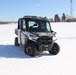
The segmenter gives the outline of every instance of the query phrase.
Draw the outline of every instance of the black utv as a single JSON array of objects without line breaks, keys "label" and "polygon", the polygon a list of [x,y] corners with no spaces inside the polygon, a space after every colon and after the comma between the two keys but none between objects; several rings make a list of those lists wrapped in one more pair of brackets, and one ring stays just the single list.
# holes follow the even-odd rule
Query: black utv
[{"label": "black utv", "polygon": [[55,38],[56,32],[54,32],[51,28],[51,26],[49,20],[45,17],[31,16],[24,16],[24,17],[19,19],[18,22],[18,26],[16,30],[15,28],[15,35],[16,33],[17,37],[15,37],[15,46],[20,46],[21,45],[24,49],[25,54],[26,54],[30,56],[35,56],[35,55],[37,51],[42,51],[40,52],[45,51],[49,51],[50,54],[57,55],[59,53],[60,49],[59,45],[57,44],[53,38],[54,36]]}]

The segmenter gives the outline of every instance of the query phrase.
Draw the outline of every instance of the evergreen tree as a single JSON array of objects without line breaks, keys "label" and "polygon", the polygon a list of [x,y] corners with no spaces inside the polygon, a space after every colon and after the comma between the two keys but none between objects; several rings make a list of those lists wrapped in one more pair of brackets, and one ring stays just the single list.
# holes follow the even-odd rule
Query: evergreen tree
[{"label": "evergreen tree", "polygon": [[60,22],[60,18],[58,14],[57,13],[54,17],[54,21],[56,22]]},{"label": "evergreen tree", "polygon": [[66,17],[64,12],[62,15],[62,21],[65,22],[66,21]]}]

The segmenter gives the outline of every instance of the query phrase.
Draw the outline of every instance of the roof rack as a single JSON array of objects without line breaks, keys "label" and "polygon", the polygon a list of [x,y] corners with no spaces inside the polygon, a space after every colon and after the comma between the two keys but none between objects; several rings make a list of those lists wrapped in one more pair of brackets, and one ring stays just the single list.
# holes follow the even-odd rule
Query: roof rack
[{"label": "roof rack", "polygon": [[24,16],[24,18],[37,18],[37,16]]},{"label": "roof rack", "polygon": [[33,19],[31,18],[36,19],[48,20],[48,18],[47,17],[35,16],[25,16],[22,18],[28,18]]}]

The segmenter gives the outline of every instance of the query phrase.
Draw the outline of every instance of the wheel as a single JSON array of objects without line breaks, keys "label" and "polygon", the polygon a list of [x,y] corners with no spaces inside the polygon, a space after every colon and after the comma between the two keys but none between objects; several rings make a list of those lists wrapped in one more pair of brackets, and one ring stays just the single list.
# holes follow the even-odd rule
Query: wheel
[{"label": "wheel", "polygon": [[56,43],[55,42],[52,48],[53,49],[48,52],[51,54],[56,55],[60,52],[60,48],[58,44]]},{"label": "wheel", "polygon": [[14,44],[15,42],[15,46],[19,46],[18,39],[18,37],[16,37],[15,40]]},{"label": "wheel", "polygon": [[26,54],[30,56],[35,56],[36,50],[37,50],[35,46],[32,44],[27,44],[24,49],[25,54]]}]

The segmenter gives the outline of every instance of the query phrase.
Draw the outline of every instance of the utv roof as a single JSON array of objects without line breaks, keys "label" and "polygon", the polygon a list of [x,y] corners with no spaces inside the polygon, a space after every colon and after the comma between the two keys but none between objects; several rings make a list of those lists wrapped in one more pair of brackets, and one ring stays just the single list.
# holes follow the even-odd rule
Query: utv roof
[{"label": "utv roof", "polygon": [[23,18],[27,19],[36,20],[44,20],[48,21],[50,20],[46,17],[36,16],[24,16]]}]

